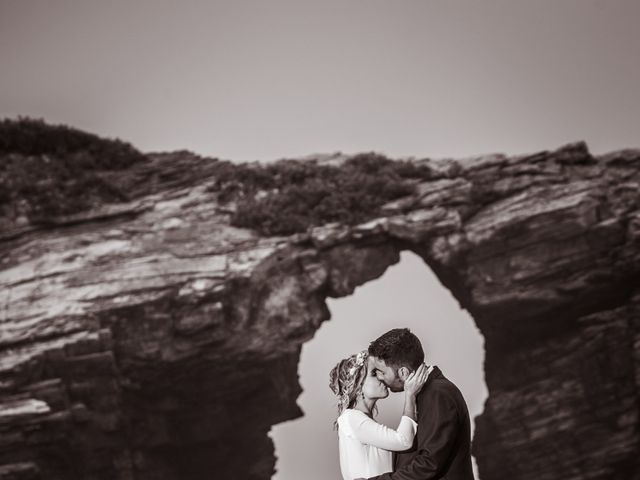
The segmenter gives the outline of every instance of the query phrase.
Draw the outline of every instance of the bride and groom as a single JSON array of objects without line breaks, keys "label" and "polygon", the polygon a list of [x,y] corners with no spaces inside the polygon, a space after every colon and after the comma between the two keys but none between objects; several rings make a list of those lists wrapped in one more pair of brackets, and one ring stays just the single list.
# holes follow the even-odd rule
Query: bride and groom
[{"label": "bride and groom", "polygon": [[[458,388],[444,376],[438,367],[427,367],[424,363],[424,354],[420,341],[408,328],[390,330],[371,343],[368,349],[341,361],[330,371],[330,387],[338,399],[339,416],[335,423],[338,430],[340,465],[344,480],[374,479],[379,480],[425,480],[430,479],[473,480],[470,446],[470,421],[467,406]],[[405,398],[403,415],[396,430],[377,423],[373,418],[377,400],[388,397],[389,389],[394,392],[404,391]]]}]

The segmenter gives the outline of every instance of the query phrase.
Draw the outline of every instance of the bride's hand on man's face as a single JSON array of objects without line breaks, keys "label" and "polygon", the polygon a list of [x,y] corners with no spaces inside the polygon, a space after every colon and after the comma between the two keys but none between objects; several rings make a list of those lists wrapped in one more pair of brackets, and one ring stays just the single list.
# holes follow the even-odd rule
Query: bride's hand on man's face
[{"label": "bride's hand on man's face", "polygon": [[411,373],[406,380],[404,385],[404,389],[407,394],[417,394],[421,389],[427,380],[429,375],[433,369],[433,366],[427,368],[423,362],[418,368],[418,369]]}]

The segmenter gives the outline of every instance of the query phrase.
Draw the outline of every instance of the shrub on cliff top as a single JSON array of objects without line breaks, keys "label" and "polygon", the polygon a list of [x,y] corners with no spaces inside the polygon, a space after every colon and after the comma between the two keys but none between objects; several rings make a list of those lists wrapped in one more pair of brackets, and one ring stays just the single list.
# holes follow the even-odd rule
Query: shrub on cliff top
[{"label": "shrub on cliff top", "polygon": [[87,209],[96,204],[121,201],[127,196],[116,186],[110,184],[97,173],[103,171],[125,169],[146,157],[129,144],[118,140],[109,140],[62,125],[49,125],[41,120],[22,118],[18,120],[0,120],[0,213],[12,216],[24,215],[33,220],[45,220],[51,216],[75,213]]},{"label": "shrub on cliff top", "polygon": [[75,167],[86,169],[106,169],[111,170],[125,168],[138,161],[143,159],[144,155],[129,144],[117,139],[107,139],[63,125],[50,125],[39,119],[21,118],[17,120],[5,119],[0,121],[0,156],[13,153],[28,156],[47,155],[57,157],[67,156],[79,153],[84,153],[83,157],[74,159]]},{"label": "shrub on cliff top", "polygon": [[255,229],[266,235],[287,235],[304,231],[309,227],[334,222],[355,224],[376,216],[383,204],[413,192],[413,182],[409,179],[428,179],[432,174],[431,170],[408,162],[394,161],[376,153],[365,153],[350,158],[340,167],[288,160],[266,165],[254,164],[232,165],[220,163],[215,187],[221,201],[233,200],[238,204],[231,221],[235,226]]},{"label": "shrub on cliff top", "polygon": [[[308,227],[333,222],[355,224],[376,216],[384,203],[411,193],[416,179],[430,179],[432,170],[426,166],[403,161],[394,161],[374,153],[365,153],[348,158],[341,167],[296,160],[285,160],[270,164],[235,164],[223,161],[204,162],[206,175],[215,175],[216,182],[212,189],[216,191],[220,202],[234,201],[237,205],[231,221],[236,226],[256,229],[265,235],[285,235],[305,231]],[[102,204],[127,200],[128,187],[121,188],[106,180],[108,171],[123,170],[146,158],[129,144],[116,140],[109,140],[65,126],[50,126],[39,119],[0,120],[0,215],[15,218],[26,215],[31,221],[46,221],[52,216],[73,214]],[[192,171],[179,168],[162,174],[187,179],[198,175],[203,162]],[[149,192],[143,188],[133,195],[142,195]],[[122,181],[127,175],[118,175]]]}]

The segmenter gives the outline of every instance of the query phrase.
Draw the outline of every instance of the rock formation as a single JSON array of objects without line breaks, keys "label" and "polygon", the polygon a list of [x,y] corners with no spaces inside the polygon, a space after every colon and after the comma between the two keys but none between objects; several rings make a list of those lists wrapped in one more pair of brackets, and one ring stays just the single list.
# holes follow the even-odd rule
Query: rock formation
[{"label": "rock formation", "polygon": [[[410,159],[410,163],[432,172],[427,179],[409,181],[412,191],[382,205],[364,222],[319,224],[291,235],[266,235],[230,224],[237,203],[220,201],[213,161],[184,152],[148,155],[131,167],[99,173],[114,185],[126,185],[128,194],[69,213],[37,218],[23,215],[14,196],[3,210],[0,253],[0,479],[200,480],[205,478],[267,480],[274,471],[273,444],[266,434],[273,424],[302,415],[295,402],[300,390],[296,372],[301,347],[330,316],[324,300],[351,294],[355,287],[380,276],[407,248],[421,256],[474,319],[485,338],[488,398],[483,415],[477,418],[474,450],[482,480],[576,480],[640,478],[640,420],[640,150],[624,150],[594,158],[582,142],[555,150],[520,156],[491,155],[461,160]],[[344,156],[305,159],[315,167],[344,165]]]}]

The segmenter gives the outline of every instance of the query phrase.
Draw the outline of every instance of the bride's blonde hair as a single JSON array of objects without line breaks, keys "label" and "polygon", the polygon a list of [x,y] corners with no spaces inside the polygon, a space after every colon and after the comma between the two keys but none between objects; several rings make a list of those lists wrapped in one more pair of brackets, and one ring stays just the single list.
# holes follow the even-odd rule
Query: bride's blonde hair
[{"label": "bride's blonde hair", "polygon": [[358,396],[362,390],[362,387],[367,374],[367,360],[368,354],[366,350],[360,352],[340,361],[329,373],[330,380],[329,385],[334,394],[338,397],[338,417],[346,408],[352,408],[356,405]]}]

